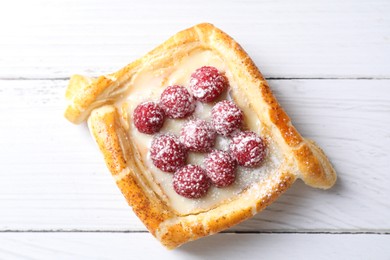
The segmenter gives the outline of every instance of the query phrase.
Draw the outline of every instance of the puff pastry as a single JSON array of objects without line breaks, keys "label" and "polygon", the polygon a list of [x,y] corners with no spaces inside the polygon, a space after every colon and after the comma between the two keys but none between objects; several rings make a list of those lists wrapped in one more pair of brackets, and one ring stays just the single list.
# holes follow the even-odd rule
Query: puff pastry
[{"label": "puff pastry", "polygon": [[[336,174],[325,154],[314,142],[302,137],[291,123],[290,119],[273,95],[267,83],[247,53],[229,36],[212,25],[204,23],[178,33],[144,56],[114,73],[93,78],[76,75],[71,77],[66,93],[68,105],[64,116],[73,123],[80,123],[87,120],[90,130],[104,157],[105,161],[117,184],[129,204],[148,229],[162,244],[171,249],[189,241],[219,232],[253,216],[275,200],[299,178],[312,187],[328,189],[336,182]],[[131,119],[131,112],[135,105],[142,101],[155,97],[169,84],[184,84],[188,81],[189,71],[204,65],[212,65],[225,72],[231,86],[231,96],[244,113],[245,121],[249,129],[266,136],[269,147],[269,160],[247,180],[244,173],[238,184],[222,192],[217,189],[210,191],[211,195],[197,200],[176,197],[164,183],[172,177],[162,177],[153,171],[148,161],[147,140],[134,130]]]}]

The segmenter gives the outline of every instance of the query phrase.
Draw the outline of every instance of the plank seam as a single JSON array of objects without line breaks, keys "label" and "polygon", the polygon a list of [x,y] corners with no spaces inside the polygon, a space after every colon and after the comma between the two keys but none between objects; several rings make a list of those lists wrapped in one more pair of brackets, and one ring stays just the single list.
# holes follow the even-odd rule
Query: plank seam
[{"label": "plank seam", "polygon": [[[390,230],[361,230],[357,231],[349,230],[350,231],[344,230],[335,230],[313,231],[290,231],[286,230],[282,231],[224,231],[219,233],[228,234],[319,234],[342,235],[362,235],[360,234],[369,235],[390,235]],[[150,233],[145,230],[131,231],[133,230],[13,230],[0,230],[0,234],[5,233]]]}]

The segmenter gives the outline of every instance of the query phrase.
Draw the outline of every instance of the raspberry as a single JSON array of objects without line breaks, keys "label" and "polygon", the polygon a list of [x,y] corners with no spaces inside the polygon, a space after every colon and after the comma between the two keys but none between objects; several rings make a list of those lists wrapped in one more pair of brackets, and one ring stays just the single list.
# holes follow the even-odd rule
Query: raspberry
[{"label": "raspberry", "polygon": [[206,194],[210,186],[210,182],[204,170],[200,166],[192,165],[187,165],[175,172],[173,176],[173,188],[178,194],[187,198],[200,198]]},{"label": "raspberry", "polygon": [[255,167],[261,164],[265,158],[266,154],[266,145],[262,138],[253,132],[249,131],[245,131],[237,134],[233,136],[230,145],[230,150],[232,155],[237,161],[239,165],[247,167]]},{"label": "raspberry", "polygon": [[185,87],[175,85],[174,86],[170,86],[165,89],[161,95],[160,104],[168,118],[183,118],[190,115],[194,112],[195,108],[195,101],[193,97]]},{"label": "raspberry", "polygon": [[218,134],[226,136],[230,135],[234,131],[240,128],[242,123],[243,117],[243,113],[234,102],[226,100],[219,102],[212,108],[212,122]]},{"label": "raspberry", "polygon": [[203,66],[195,71],[191,76],[190,83],[190,88],[194,95],[199,101],[204,102],[210,102],[214,100],[228,87],[228,83],[227,78],[218,71],[215,67],[207,66]]},{"label": "raspberry", "polygon": [[163,125],[165,117],[165,114],[162,108],[157,104],[153,102],[145,102],[140,104],[135,108],[134,113],[134,123],[139,132],[147,134],[151,134],[155,133],[159,131]]},{"label": "raspberry", "polygon": [[167,172],[174,172],[181,167],[185,165],[186,159],[186,151],[183,145],[179,141],[177,137],[171,134],[162,134],[154,137],[150,150],[151,158],[154,165],[161,170]]},{"label": "raspberry", "polygon": [[196,152],[206,152],[210,150],[214,145],[216,137],[216,132],[211,123],[200,119],[194,119],[196,120],[191,120],[185,123],[180,133],[180,140],[188,150]]},{"label": "raspberry", "polygon": [[211,179],[211,181],[215,186],[220,188],[228,186],[232,184],[235,180],[235,175],[236,163],[232,157],[230,156],[228,152],[215,150],[209,154],[205,160],[205,168],[207,176]]}]

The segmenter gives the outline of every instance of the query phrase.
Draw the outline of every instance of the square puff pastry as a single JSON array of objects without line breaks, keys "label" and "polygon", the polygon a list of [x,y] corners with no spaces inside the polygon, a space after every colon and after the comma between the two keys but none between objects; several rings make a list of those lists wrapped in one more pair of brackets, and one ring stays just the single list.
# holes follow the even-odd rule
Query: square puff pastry
[{"label": "square puff pastry", "polygon": [[[204,23],[178,33],[143,57],[131,63],[117,72],[95,78],[88,78],[77,74],[71,77],[66,93],[68,105],[64,116],[73,123],[80,123],[88,119],[89,128],[103,155],[106,163],[116,182],[130,206],[152,234],[165,246],[171,249],[189,241],[222,231],[253,216],[270,204],[292,185],[298,177],[312,187],[328,189],[336,182],[336,173],[322,150],[313,142],[302,137],[292,125],[288,116],[278,103],[260,72],[248,55],[231,37],[212,25]],[[149,170],[141,151],[137,148],[136,141],[130,133],[132,126],[126,103],[121,101],[137,93],[132,91],[137,77],[146,71],[158,79],[153,81],[162,86],[167,86],[166,77],[173,72],[172,68],[180,68],[180,63],[187,58],[200,52],[207,52],[221,60],[226,70],[235,95],[241,100],[238,104],[246,117],[256,117],[261,123],[262,134],[266,133],[267,139],[276,149],[270,149],[269,153],[278,152],[278,165],[266,170],[270,172],[227,199],[221,200],[208,207],[196,211],[180,212],[172,206],[164,193],[147,173]],[[152,86],[146,82],[142,89]],[[142,101],[134,97],[138,104]]]}]

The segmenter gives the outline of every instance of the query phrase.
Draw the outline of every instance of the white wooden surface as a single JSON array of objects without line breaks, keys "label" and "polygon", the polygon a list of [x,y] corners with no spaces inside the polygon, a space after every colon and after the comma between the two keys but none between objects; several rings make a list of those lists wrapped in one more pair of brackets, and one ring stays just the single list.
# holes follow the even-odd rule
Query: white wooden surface
[{"label": "white wooden surface", "polygon": [[[234,258],[309,259],[322,257],[326,259],[390,259],[390,180],[388,176],[390,145],[390,1],[384,1],[205,1],[82,1],[62,1],[9,1],[0,3],[0,180],[0,258],[52,259],[127,258],[136,255],[138,259],[156,257],[163,259],[204,258],[215,259]],[[113,182],[85,125],[75,126],[63,119],[64,93],[68,77],[73,73],[82,73],[93,76],[115,70],[143,54],[179,30],[204,21],[212,22],[230,34],[246,49],[267,78],[276,95],[302,134],[317,141],[329,156],[339,175],[338,182],[333,189],[326,191],[312,189],[298,182],[281,198],[262,213],[222,234],[191,243],[178,250],[166,251],[146,232],[142,224],[134,215]]]},{"label": "white wooden surface", "polygon": [[11,234],[0,234],[0,258],[5,259],[105,259],[191,259],[329,259],[340,259],[344,255],[351,259],[388,259],[390,239],[390,235],[379,235],[345,234],[339,235],[323,234],[219,234],[213,237],[208,237],[185,245],[173,251],[169,251],[159,245],[157,241],[150,239],[148,233],[13,233]]}]

